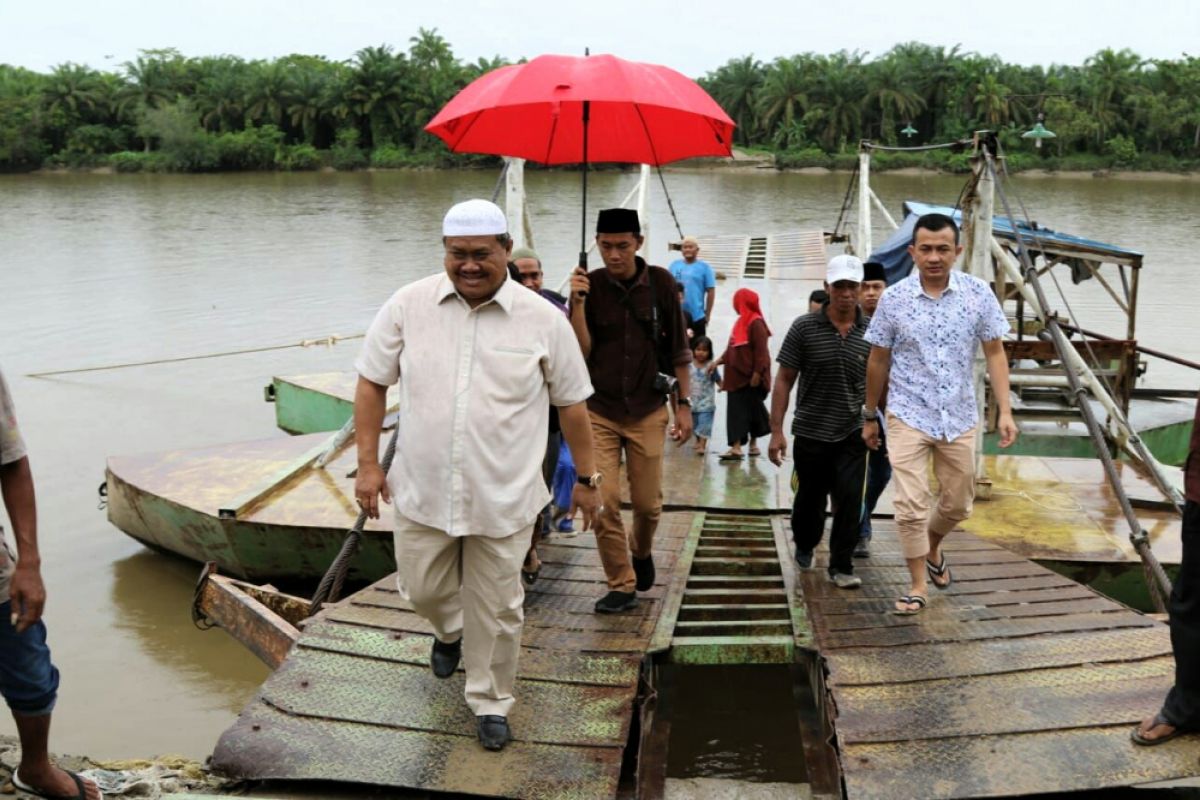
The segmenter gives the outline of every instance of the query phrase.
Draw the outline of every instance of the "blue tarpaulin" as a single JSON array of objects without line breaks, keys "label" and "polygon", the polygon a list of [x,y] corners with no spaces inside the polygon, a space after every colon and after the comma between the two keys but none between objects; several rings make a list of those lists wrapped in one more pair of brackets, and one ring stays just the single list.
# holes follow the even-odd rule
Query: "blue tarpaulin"
[{"label": "blue tarpaulin", "polygon": [[[962,212],[949,207],[932,205],[908,200],[903,207],[905,217],[897,230],[881,245],[872,252],[868,260],[883,263],[889,286],[906,277],[912,269],[912,261],[907,252],[916,220],[924,214],[938,213],[950,216],[961,226]],[[1113,260],[1140,262],[1143,253],[1063,233],[1039,226],[1035,223],[1031,226],[1018,221],[1017,230],[1029,249],[1036,251],[1041,247],[1059,252],[1077,251],[1080,257],[1086,256],[1095,261]],[[1007,217],[993,217],[993,232],[997,238],[1015,241],[1016,236]]]}]

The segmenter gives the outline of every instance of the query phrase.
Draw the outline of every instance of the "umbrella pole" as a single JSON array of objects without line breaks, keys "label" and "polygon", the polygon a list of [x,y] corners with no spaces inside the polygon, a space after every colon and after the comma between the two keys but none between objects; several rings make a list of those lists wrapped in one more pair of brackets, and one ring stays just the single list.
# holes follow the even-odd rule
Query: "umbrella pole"
[{"label": "umbrella pole", "polygon": [[587,266],[586,234],[587,226],[587,196],[588,174],[588,133],[590,113],[590,101],[584,99],[582,112],[583,132],[582,196],[581,236],[578,265],[586,270]]}]

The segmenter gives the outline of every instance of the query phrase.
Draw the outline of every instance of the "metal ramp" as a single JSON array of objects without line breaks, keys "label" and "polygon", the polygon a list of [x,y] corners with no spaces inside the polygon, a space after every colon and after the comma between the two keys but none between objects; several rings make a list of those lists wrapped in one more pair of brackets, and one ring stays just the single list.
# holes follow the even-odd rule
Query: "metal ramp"
[{"label": "metal ramp", "polygon": [[704,519],[695,542],[670,647],[670,659],[677,663],[708,664],[741,664],[792,663],[794,651],[790,581],[784,581],[775,529],[770,517],[708,513]]},{"label": "metal ramp", "polygon": [[797,231],[758,236],[730,235],[700,236],[696,237],[700,247],[700,257],[728,278],[766,278],[792,280],[823,280],[827,261],[823,231]]},{"label": "metal ramp", "polygon": [[675,562],[693,530],[693,513],[664,513],[654,546],[661,577],[635,611],[619,615],[595,615],[591,605],[606,589],[593,536],[557,539],[538,548],[544,563],[539,580],[527,595],[525,626],[512,721],[514,740],[502,753],[487,753],[476,742],[473,718],[463,700],[463,672],[443,681],[429,671],[430,628],[406,605],[390,577],[326,609],[308,622],[285,662],[267,680],[233,726],[222,735],[211,759],[215,770],[235,778],[337,781],[505,798],[602,798],[615,796],[634,711],[640,669],[645,654],[674,620],[665,614]]},{"label": "metal ramp", "polygon": [[870,560],[855,565],[865,584],[857,591],[840,591],[825,577],[826,554],[818,553],[817,568],[803,571],[800,583],[824,670],[817,670],[829,725],[825,735],[835,736],[848,799],[895,800],[1010,796],[1131,786],[1200,775],[1196,754],[1200,738],[1196,733],[1153,748],[1137,748],[1129,742],[1130,728],[1159,706],[1175,675],[1168,629],[1159,623],[1017,555],[965,532],[955,531],[945,548],[955,583],[946,591],[931,589],[930,607],[915,618],[891,615],[892,601],[909,586],[893,524],[876,520]]}]

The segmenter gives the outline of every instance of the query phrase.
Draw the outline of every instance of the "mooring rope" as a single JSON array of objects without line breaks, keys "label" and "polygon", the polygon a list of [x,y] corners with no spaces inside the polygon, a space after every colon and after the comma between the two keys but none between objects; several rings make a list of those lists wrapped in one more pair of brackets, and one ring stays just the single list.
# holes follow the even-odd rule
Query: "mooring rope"
[{"label": "mooring rope", "polygon": [[[335,602],[340,596],[350,563],[360,546],[363,528],[367,520],[366,509],[360,511],[354,526],[349,530],[338,554],[322,578],[311,600],[308,612],[309,617],[315,614],[325,602]],[[381,461],[381,468],[386,477],[394,457],[398,439],[399,425],[397,424]]]},{"label": "mooring rope", "polygon": [[248,354],[276,351],[294,348],[307,348],[317,346],[332,347],[339,342],[364,338],[365,333],[344,336],[335,334],[319,338],[302,340],[297,343],[250,348],[195,355],[81,368],[68,369],[25,374],[31,378],[42,378],[61,375],[116,370],[129,368],[227,357]]}]

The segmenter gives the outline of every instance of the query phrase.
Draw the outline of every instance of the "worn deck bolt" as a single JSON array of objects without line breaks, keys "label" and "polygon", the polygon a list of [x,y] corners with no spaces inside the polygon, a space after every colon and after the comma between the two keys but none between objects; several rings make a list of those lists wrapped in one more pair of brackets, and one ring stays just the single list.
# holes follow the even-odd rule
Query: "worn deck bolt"
[{"label": "worn deck bolt", "polygon": [[261,730],[261,725],[257,724],[254,724],[251,726],[253,731],[257,731],[256,732]]},{"label": "worn deck bolt", "polygon": [[309,685],[309,681],[307,680],[302,680],[299,685],[303,688],[307,688]]}]

